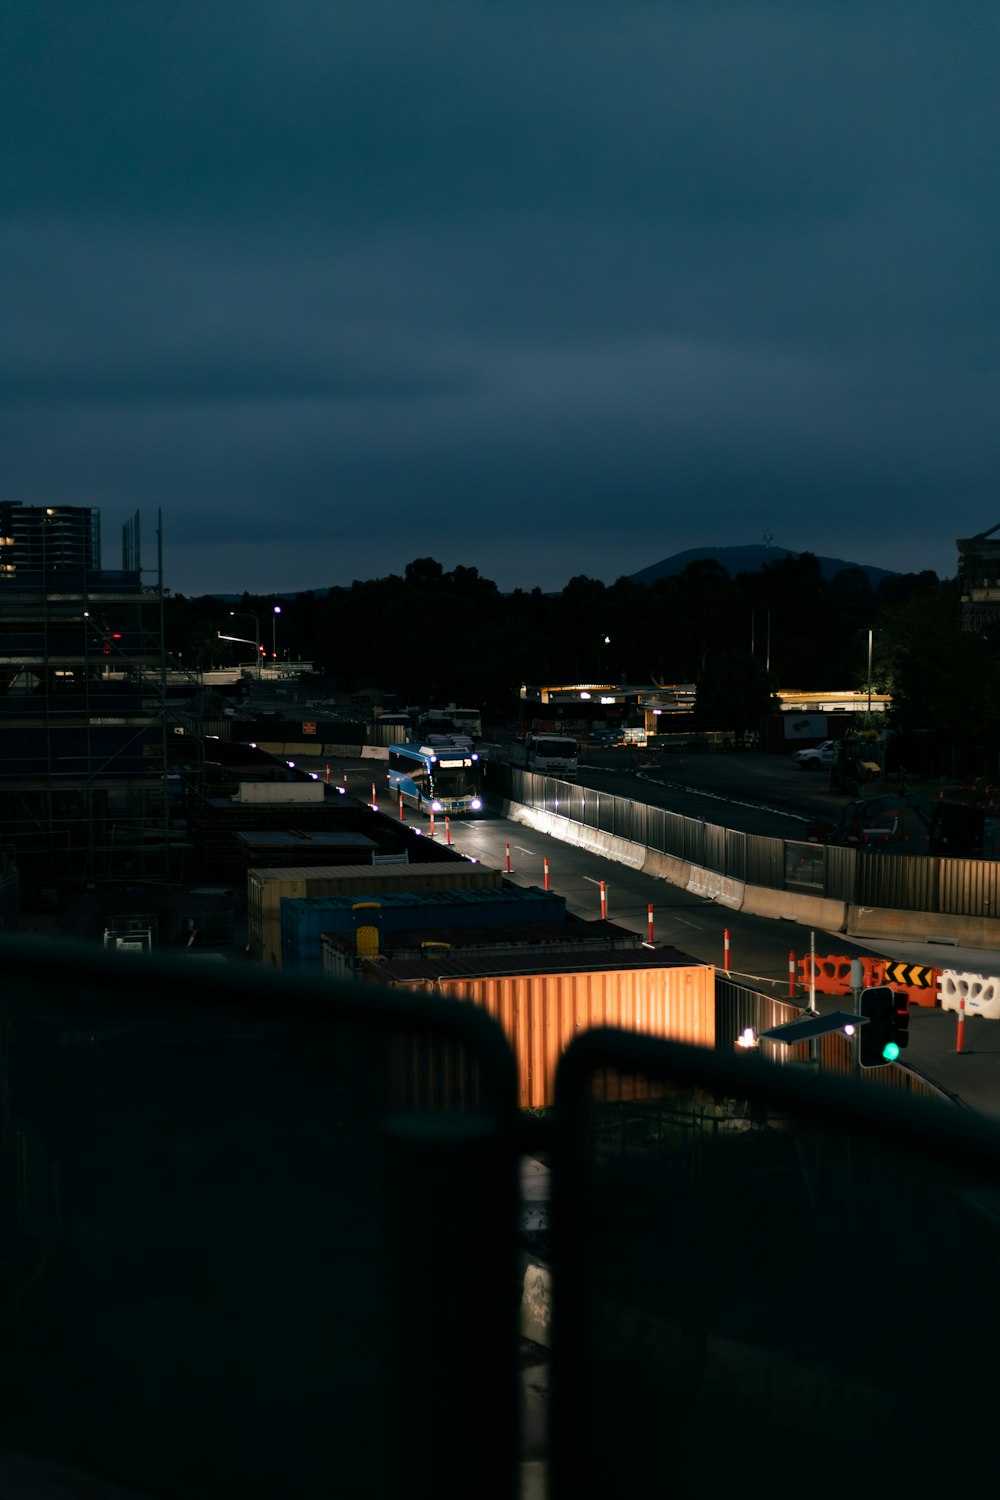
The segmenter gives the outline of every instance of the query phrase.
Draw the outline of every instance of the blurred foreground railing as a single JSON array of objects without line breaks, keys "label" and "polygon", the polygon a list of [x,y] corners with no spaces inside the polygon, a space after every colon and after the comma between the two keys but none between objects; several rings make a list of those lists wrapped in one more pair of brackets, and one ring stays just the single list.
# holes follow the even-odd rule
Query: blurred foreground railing
[{"label": "blurred foreground railing", "polygon": [[[1000,1334],[1000,1289],[994,1270],[1000,1245],[1000,1129],[961,1111],[818,1073],[622,1033],[593,1031],[573,1042],[561,1065],[553,1130],[553,1358],[552,1495],[555,1500],[615,1494],[822,1496],[943,1493],[958,1479],[965,1494],[992,1482],[992,1443],[954,1415],[951,1397]],[[660,1099],[629,1105],[604,1105],[609,1083]]]},{"label": "blurred foreground railing", "polygon": [[[15,1452],[161,1496],[513,1496],[517,1485],[518,1229],[515,1165],[528,1128],[514,1110],[514,1061],[497,1028],[472,1005],[185,959],[0,940],[0,1164],[0,1494],[48,1495]],[[616,1495],[796,1494],[903,1493],[985,1493],[993,1471],[991,1428],[955,1406],[1000,1332],[1000,1128],[969,1113],[800,1067],[626,1034],[596,1030],[577,1038],[559,1064],[556,1111],[529,1127],[553,1171],[550,1493],[557,1500]]]},{"label": "blurred foreground railing", "polygon": [[0,940],[0,1138],[3,1190],[0,1200],[0,1444],[165,1496],[510,1495],[516,1458],[515,1080],[512,1058],[497,1026],[472,1006],[276,976],[246,966],[117,954],[10,938]]}]

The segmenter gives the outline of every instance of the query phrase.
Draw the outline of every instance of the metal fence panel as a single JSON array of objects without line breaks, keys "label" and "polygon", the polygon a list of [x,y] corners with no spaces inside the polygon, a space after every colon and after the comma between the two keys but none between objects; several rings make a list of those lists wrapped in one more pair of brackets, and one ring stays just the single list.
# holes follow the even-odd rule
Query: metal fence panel
[{"label": "metal fence panel", "polygon": [[824,855],[825,875],[825,885],[823,894],[830,899],[853,903],[856,898],[857,866],[857,849],[830,845],[825,847]]},{"label": "metal fence panel", "polygon": [[863,906],[934,912],[938,910],[938,875],[940,860],[935,857],[915,855],[885,855],[859,849],[856,853],[857,863],[856,902]]},{"label": "metal fence panel", "polygon": [[784,884],[786,889],[822,895],[825,889],[824,868],[825,847],[817,844],[786,841],[784,846],[785,858],[785,875]]},{"label": "metal fence panel", "polygon": [[783,840],[760,835],[745,835],[746,865],[744,878],[748,884],[774,889],[782,889],[784,884],[785,857]]},{"label": "metal fence panel", "polygon": [[[735,1040],[751,1027],[758,1035],[765,1031],[799,1018],[802,1012],[801,1006],[793,1000],[783,1000],[774,995],[757,991],[717,973],[715,986],[716,1008],[716,1032],[717,1046],[735,1045]],[[797,1046],[775,1048],[775,1060],[781,1063],[798,1060],[803,1048]]]},{"label": "metal fence panel", "polygon": [[656,807],[650,806],[648,810],[647,823],[647,847],[656,852],[664,852],[664,847],[666,832],[666,823],[667,815],[664,810]]},{"label": "metal fence panel", "polygon": [[595,828],[599,826],[601,793],[595,789],[585,788],[583,790],[581,822],[587,827]]},{"label": "metal fence panel", "polygon": [[725,872],[725,829],[718,825],[704,822],[703,829],[704,852],[700,861],[704,868],[720,874]]},{"label": "metal fence panel", "polygon": [[742,882],[746,880],[747,858],[747,835],[741,832],[727,829],[725,832],[724,858],[724,866],[722,873],[728,877]]},{"label": "metal fence panel", "polygon": [[937,861],[939,872],[939,911],[944,913],[990,917],[1000,916],[1000,862],[942,858]]},{"label": "metal fence panel", "polygon": [[684,816],[682,820],[680,857],[703,868],[705,863],[705,833],[706,825],[699,820]]}]

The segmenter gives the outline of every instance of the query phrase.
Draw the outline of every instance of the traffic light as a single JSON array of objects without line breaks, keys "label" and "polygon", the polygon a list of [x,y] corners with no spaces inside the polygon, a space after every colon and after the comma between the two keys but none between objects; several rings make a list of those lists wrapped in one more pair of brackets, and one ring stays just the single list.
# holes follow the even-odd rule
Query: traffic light
[{"label": "traffic light", "polygon": [[889,986],[879,986],[861,990],[860,996],[860,1012],[869,1019],[860,1029],[859,1042],[859,1062],[862,1067],[881,1067],[898,1056],[898,1045],[894,1039],[894,1020],[897,995]]},{"label": "traffic light", "polygon": [[893,990],[894,1005],[891,1019],[892,1041],[897,1049],[897,1053],[908,1046],[909,1036],[909,995]]}]

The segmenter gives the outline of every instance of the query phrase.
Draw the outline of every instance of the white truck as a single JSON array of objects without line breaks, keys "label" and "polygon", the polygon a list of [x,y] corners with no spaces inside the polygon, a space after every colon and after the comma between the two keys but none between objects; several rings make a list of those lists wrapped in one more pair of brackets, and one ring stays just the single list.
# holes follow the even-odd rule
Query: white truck
[{"label": "white truck", "polygon": [[521,740],[513,742],[510,747],[510,764],[526,768],[531,771],[565,780],[576,780],[578,772],[578,747],[576,741],[570,737],[554,733],[540,733],[530,732]]}]

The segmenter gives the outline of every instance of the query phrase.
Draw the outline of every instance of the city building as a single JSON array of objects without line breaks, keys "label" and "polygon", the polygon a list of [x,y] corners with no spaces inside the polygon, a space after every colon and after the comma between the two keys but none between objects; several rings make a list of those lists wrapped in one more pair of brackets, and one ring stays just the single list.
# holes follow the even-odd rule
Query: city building
[{"label": "city building", "polygon": [[969,538],[956,540],[959,556],[958,573],[961,591],[961,626],[964,631],[978,632],[1000,618],[1000,536],[993,535],[1000,530],[999,523],[988,530]]},{"label": "city building", "polygon": [[23,899],[53,898],[60,885],[169,878],[170,823],[166,784],[166,669],[162,621],[163,595],[161,566],[150,575],[141,568],[138,514],[123,529],[122,568],[101,568],[99,511],[90,508],[38,507],[4,502],[0,509],[0,841],[17,868]]},{"label": "city building", "polygon": [[58,571],[97,572],[101,562],[100,513],[96,508],[27,506],[19,502],[2,501],[0,505],[0,579],[35,577]]}]

